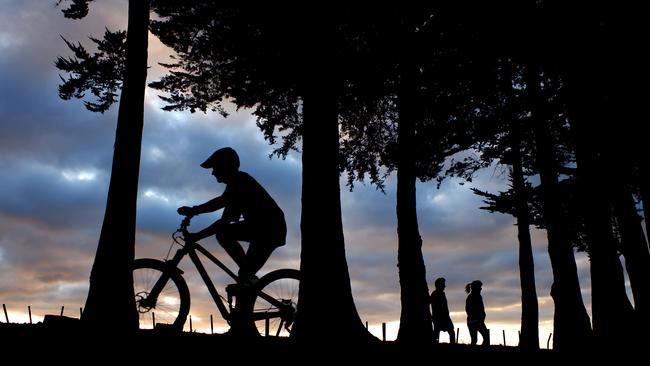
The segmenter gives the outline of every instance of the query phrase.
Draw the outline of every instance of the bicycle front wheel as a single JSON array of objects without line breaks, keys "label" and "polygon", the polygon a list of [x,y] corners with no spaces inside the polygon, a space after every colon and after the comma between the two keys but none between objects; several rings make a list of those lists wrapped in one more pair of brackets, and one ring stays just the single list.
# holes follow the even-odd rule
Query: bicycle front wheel
[{"label": "bicycle front wheel", "polygon": [[181,332],[188,315],[190,306],[190,295],[186,282],[178,271],[172,271],[169,279],[160,292],[155,298],[150,296],[154,286],[162,276],[167,267],[165,263],[158,260],[145,258],[135,260],[133,267],[134,288],[136,304],[139,315],[139,329],[149,329],[157,327],[169,327]]},{"label": "bicycle front wheel", "polygon": [[290,335],[297,307],[300,272],[294,269],[282,269],[273,271],[260,278],[258,285],[260,291],[272,297],[277,303],[273,304],[259,295],[255,298],[254,311],[255,324],[259,333],[263,336],[283,336],[285,337]]}]

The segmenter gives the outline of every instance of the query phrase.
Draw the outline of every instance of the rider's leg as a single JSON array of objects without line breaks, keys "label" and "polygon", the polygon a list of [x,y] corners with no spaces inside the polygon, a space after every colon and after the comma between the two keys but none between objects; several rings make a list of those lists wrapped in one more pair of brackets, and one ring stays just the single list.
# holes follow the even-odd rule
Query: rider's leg
[{"label": "rider's leg", "polygon": [[240,275],[254,276],[262,267],[266,262],[269,258],[276,247],[267,243],[257,242],[254,241],[250,243],[246,256],[245,264],[240,270]]},{"label": "rider's leg", "polygon": [[238,240],[244,240],[241,237],[241,231],[236,223],[223,223],[217,226],[217,230],[215,235],[219,243],[240,268],[245,267],[246,258],[246,254]]},{"label": "rider's leg", "polygon": [[266,262],[275,248],[275,246],[265,243],[261,243],[257,241],[252,241],[249,245],[244,263],[239,272],[240,279],[244,285],[240,289],[240,296],[237,300],[236,307],[238,310],[236,317],[239,324],[235,326],[241,328],[237,331],[247,336],[259,336],[253,320],[250,316],[251,312],[246,309],[253,309],[254,301],[256,297],[255,293],[247,290],[256,284],[256,279],[255,274]]},{"label": "rider's leg", "polygon": [[[250,316],[256,295],[242,286],[237,286],[235,294],[236,299],[235,306],[231,314],[229,334],[236,336],[242,336],[246,337],[253,336],[259,336],[253,320]],[[251,240],[248,235],[250,231],[246,229],[245,223],[241,222],[222,224],[216,234],[217,239],[219,243],[233,259],[240,268],[240,278],[242,268],[247,268],[247,256],[241,245],[239,244],[239,240],[247,241]]]},{"label": "rider's leg", "polygon": [[252,278],[261,268],[266,262],[276,247],[278,247],[278,243],[284,243],[284,236],[287,234],[280,228],[271,227],[263,225],[251,225],[246,220],[230,224],[228,229],[229,235],[235,239],[250,242],[247,250],[242,261],[238,262],[240,269],[240,277],[247,278]]}]

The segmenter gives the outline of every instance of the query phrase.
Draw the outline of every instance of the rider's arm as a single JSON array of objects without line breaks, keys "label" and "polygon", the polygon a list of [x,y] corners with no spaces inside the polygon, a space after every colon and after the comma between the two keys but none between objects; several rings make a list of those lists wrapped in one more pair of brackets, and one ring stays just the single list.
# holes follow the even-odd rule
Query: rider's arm
[{"label": "rider's arm", "polygon": [[226,206],[226,200],[223,196],[219,196],[215,198],[200,205],[194,206],[192,208],[193,214],[196,215],[209,212],[214,212]]},{"label": "rider's arm", "polygon": [[218,220],[209,226],[198,232],[190,234],[192,235],[191,240],[194,241],[198,241],[213,235],[217,233],[219,225],[223,225],[223,220]]}]

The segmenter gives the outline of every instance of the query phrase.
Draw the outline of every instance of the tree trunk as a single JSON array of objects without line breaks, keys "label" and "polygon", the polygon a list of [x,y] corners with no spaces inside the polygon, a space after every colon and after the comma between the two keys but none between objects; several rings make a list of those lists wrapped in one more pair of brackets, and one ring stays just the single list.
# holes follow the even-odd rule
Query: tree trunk
[{"label": "tree trunk", "polygon": [[417,95],[417,68],[406,59],[402,64],[399,99],[398,150],[397,173],[397,202],[396,207],[398,239],[398,265],[401,294],[401,307],[400,326],[397,338],[399,342],[420,343],[431,342],[433,338],[433,333],[429,303],[429,291],[426,280],[426,272],[422,252],[422,240],[419,232],[416,207],[416,179],[415,162],[417,158],[413,150],[415,143],[415,127],[418,116],[416,110],[420,107]]},{"label": "tree trunk", "polygon": [[607,117],[606,100],[596,81],[599,75],[593,70],[589,72],[583,66],[572,70],[567,81],[570,98],[569,110],[571,118],[571,126],[575,135],[578,184],[584,216],[586,237],[590,255],[592,284],[592,311],[594,335],[604,344],[620,344],[625,341],[623,335],[633,323],[633,310],[625,291],[624,277],[616,248],[616,243],[613,235],[610,205],[612,198],[611,190],[615,187],[614,177],[610,177],[610,172],[606,170],[612,162],[603,147],[607,138],[604,133],[597,131]]},{"label": "tree trunk", "polygon": [[543,107],[540,92],[540,82],[537,67],[531,66],[526,69],[526,79],[531,106],[535,139],[537,149],[536,156],[536,162],[540,175],[543,216],[547,227],[548,247],[554,278],[551,291],[555,306],[554,319],[554,349],[567,350],[577,347],[583,347],[587,345],[591,334],[591,327],[589,318],[582,298],[573,249],[568,236],[568,229],[564,223],[558,193],[558,179],[557,164],[554,154],[554,149],[543,112]]},{"label": "tree trunk", "polygon": [[112,169],[105,213],[97,250],[90,277],[90,287],[81,320],[98,330],[134,331],[138,326],[138,316],[135,305],[131,264],[134,260],[135,242],[137,197],[144,108],[144,94],[146,85],[149,8],[149,0],[129,1],[125,74],[119,107]]},{"label": "tree trunk", "polygon": [[[519,260],[521,295],[521,326],[519,347],[530,350],[539,348],[539,318],[538,301],[535,282],[534,262],[530,232],[530,210],[528,204],[529,198],[526,192],[525,180],[522,163],[521,143],[522,144],[520,121],[514,112],[508,110],[506,115],[509,121],[510,129],[510,137],[509,141],[511,153],[509,159],[512,167],[511,176],[515,205],[515,217],[517,221],[517,233],[519,245]],[[507,99],[506,103],[510,105],[513,101],[511,60],[505,59],[502,63],[502,82],[499,87]]]},{"label": "tree trunk", "polygon": [[334,56],[331,26],[316,20],[303,26],[311,35],[306,65],[303,102],[302,203],[301,226],[301,276],[297,318],[291,336],[301,342],[315,343],[325,341],[329,343],[360,342],[368,341],[371,337],[361,321],[353,300],[346,257],[341,213],[339,169],[338,89],[336,72],[332,71]]},{"label": "tree trunk", "polygon": [[650,279],[650,254],[648,250],[648,246],[634,200],[630,192],[624,187],[620,186],[615,192],[614,209],[618,221],[621,239],[621,251],[625,259],[625,265],[629,278],[635,305],[636,314],[647,323],[650,316],[650,288],[648,284],[648,279]]},{"label": "tree trunk", "polygon": [[536,292],[533,251],[529,227],[530,226],[528,200],[526,193],[521,154],[519,126],[518,121],[513,120],[511,132],[512,169],[511,173],[515,202],[519,247],[519,261],[522,305],[521,322],[520,347],[526,349],[539,349],[539,331],[538,327],[539,319],[538,301]]},{"label": "tree trunk", "polygon": [[608,190],[612,188],[611,185],[599,183],[606,179],[598,171],[597,166],[608,166],[599,164],[595,155],[587,154],[584,147],[580,148],[582,143],[578,141],[578,151],[583,150],[582,153],[577,154],[579,191],[582,197],[580,201],[584,214],[586,237],[590,254],[592,291],[592,310],[594,335],[604,344],[618,344],[625,341],[621,335],[626,334],[633,321],[633,310],[625,291],[623,271],[616,248],[616,242],[613,235]]}]

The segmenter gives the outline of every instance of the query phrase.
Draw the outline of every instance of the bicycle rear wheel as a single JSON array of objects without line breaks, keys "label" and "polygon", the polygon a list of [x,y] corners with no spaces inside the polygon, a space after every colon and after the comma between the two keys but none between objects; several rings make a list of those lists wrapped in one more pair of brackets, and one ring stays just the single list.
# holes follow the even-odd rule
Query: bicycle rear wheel
[{"label": "bicycle rear wheel", "polygon": [[143,258],[135,260],[133,265],[134,291],[136,299],[136,305],[139,315],[139,329],[150,329],[156,327],[170,327],[181,332],[188,315],[190,306],[190,296],[188,287],[180,273],[175,270],[156,299],[149,298],[152,289],[167,267],[164,262],[154,259]]},{"label": "bicycle rear wheel", "polygon": [[300,274],[298,270],[292,269],[280,269],[267,274],[260,279],[257,285],[260,290],[282,304],[283,306],[279,308],[265,299],[259,296],[255,299],[254,308],[254,312],[255,324],[259,333],[263,336],[289,336],[291,332],[297,306]]}]

